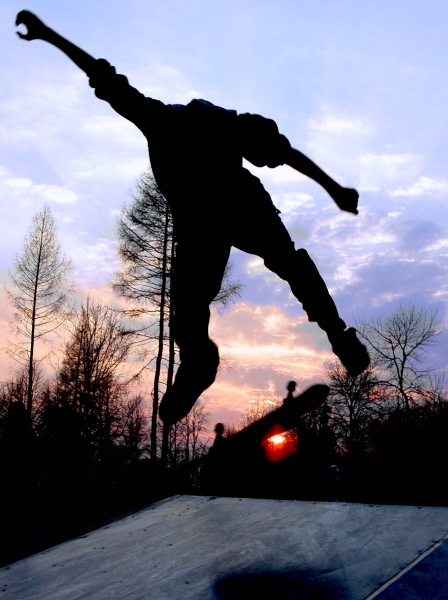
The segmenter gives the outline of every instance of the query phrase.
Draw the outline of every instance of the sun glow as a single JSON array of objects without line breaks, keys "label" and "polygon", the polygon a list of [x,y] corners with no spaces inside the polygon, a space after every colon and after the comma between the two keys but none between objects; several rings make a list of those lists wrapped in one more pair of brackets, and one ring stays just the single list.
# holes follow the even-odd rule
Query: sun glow
[{"label": "sun glow", "polygon": [[286,439],[282,434],[278,434],[269,438],[268,442],[272,444],[277,446],[282,444],[286,443]]},{"label": "sun glow", "polygon": [[278,462],[295,453],[296,453],[298,444],[298,437],[295,430],[285,431],[279,426],[275,425],[268,433],[261,445],[265,452],[267,459],[271,462]]}]

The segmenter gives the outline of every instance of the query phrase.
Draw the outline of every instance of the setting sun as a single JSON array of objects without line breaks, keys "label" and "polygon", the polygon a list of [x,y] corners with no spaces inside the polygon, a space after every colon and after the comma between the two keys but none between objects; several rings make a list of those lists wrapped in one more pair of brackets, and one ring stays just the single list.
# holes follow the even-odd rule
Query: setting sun
[{"label": "setting sun", "polygon": [[265,451],[266,457],[270,462],[278,462],[293,454],[297,451],[298,437],[295,430],[284,431],[279,425],[275,425],[268,433],[261,445]]},{"label": "setting sun", "polygon": [[277,446],[283,444],[287,441],[283,434],[278,434],[273,436],[268,439],[268,442]]}]

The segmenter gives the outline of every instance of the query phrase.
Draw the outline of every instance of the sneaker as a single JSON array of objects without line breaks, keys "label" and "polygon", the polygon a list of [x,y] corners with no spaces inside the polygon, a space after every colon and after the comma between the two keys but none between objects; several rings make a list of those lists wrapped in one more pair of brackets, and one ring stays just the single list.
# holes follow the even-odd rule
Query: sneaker
[{"label": "sneaker", "polygon": [[[186,417],[203,391],[209,387],[213,382],[216,374],[216,369],[208,374],[208,379],[200,378],[198,369],[188,361],[181,363],[178,369],[175,380],[171,388],[165,394],[159,406],[159,418],[167,425],[171,425],[176,423]],[[205,375],[202,371],[201,376]]]},{"label": "sneaker", "polygon": [[193,407],[200,394],[200,391],[197,393],[185,390],[181,390],[179,385],[173,384],[172,388],[165,394],[159,406],[159,418],[167,425],[173,425],[185,417]]},{"label": "sneaker", "polygon": [[187,416],[197,400],[204,391],[214,383],[219,363],[219,353],[215,344],[209,339],[203,352],[183,360],[178,368],[174,382],[171,388],[167,391],[162,400],[159,407],[159,417],[166,424],[174,424]]},{"label": "sneaker", "polygon": [[366,347],[359,341],[354,328],[349,328],[336,335],[331,336],[330,341],[334,354],[336,354],[346,369],[349,376],[354,377],[365,371],[370,364],[370,358]]}]

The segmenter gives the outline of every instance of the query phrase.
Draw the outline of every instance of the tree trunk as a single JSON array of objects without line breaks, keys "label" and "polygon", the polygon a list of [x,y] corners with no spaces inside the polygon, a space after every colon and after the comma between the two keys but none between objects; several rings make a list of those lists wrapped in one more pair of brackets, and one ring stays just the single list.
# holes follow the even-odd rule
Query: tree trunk
[{"label": "tree trunk", "polygon": [[166,212],[163,247],[162,276],[160,296],[159,321],[158,351],[157,353],[155,373],[154,377],[153,400],[152,418],[151,425],[151,456],[152,460],[157,460],[157,430],[158,422],[157,418],[159,403],[159,388],[161,369],[164,347],[165,308],[166,304],[167,270],[167,265],[168,261],[167,252],[169,240],[169,210],[167,204]]},{"label": "tree trunk", "polygon": [[33,303],[31,321],[30,346],[29,359],[28,379],[27,400],[27,411],[30,418],[32,417],[33,391],[34,365],[34,351],[35,335],[36,315],[37,295],[39,283],[40,268],[42,251],[43,234],[44,228],[42,227],[37,265],[37,270],[35,278],[34,288]]}]

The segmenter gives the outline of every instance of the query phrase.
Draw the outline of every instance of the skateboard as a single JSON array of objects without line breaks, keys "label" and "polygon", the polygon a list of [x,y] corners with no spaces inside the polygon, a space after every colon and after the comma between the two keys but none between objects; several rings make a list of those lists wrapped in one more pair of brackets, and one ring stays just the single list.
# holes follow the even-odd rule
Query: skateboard
[{"label": "skateboard", "polygon": [[270,463],[279,461],[291,454],[287,447],[293,445],[294,431],[300,424],[302,417],[317,408],[326,401],[329,393],[329,387],[322,384],[312,386],[296,397],[285,401],[282,406],[241,430],[230,436],[217,438],[206,459],[203,469],[203,479],[205,486],[212,493],[230,495],[235,492],[239,495],[246,490],[256,493],[257,482],[264,478],[271,467]]}]

